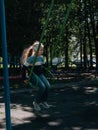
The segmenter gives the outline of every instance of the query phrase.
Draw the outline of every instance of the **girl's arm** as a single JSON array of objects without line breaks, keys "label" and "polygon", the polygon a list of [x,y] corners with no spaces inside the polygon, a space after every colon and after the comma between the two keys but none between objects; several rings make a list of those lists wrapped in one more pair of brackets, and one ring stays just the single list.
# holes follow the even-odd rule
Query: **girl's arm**
[{"label": "girl's arm", "polygon": [[28,68],[27,67],[23,65],[22,70],[22,77],[23,81],[27,80],[28,79],[27,74],[28,76]]}]

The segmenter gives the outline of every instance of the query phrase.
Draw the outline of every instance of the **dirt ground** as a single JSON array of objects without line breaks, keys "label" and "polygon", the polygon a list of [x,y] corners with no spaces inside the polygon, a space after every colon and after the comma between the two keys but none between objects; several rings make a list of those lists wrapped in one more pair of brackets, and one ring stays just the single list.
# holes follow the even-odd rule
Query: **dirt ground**
[{"label": "dirt ground", "polygon": [[[11,101],[12,121],[12,129],[15,130],[98,130],[98,80],[93,78],[87,78],[82,80],[78,79],[76,81],[68,83],[60,83],[54,84],[58,86],[53,88],[52,88],[49,95],[49,99],[48,101],[50,105],[51,103],[51,107],[47,110],[42,109],[41,113],[36,113],[33,108],[32,103],[35,91],[25,91],[21,92],[17,91],[11,92]],[[0,125],[0,129],[3,130],[5,123],[4,124],[5,119],[3,116],[1,119]],[[1,107],[4,102],[4,100],[2,92],[0,95],[0,105]],[[26,112],[27,112],[31,115],[26,116]]]}]

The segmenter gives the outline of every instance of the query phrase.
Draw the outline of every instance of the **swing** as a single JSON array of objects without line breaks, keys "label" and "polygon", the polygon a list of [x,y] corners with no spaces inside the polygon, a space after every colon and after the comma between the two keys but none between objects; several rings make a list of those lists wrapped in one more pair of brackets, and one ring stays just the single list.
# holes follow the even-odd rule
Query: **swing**
[{"label": "swing", "polygon": [[[32,68],[31,68],[28,80],[28,82],[30,85],[31,87],[30,79],[32,74],[34,74],[37,80],[36,86],[38,82],[38,80],[37,75],[33,72],[34,66],[36,61],[37,55],[39,51],[42,40],[44,36],[44,33],[48,23],[51,12],[54,4],[54,0],[52,0],[50,6],[49,12],[48,12],[46,20],[46,24],[45,24],[42,32],[41,37],[39,41],[39,45],[36,53],[35,56],[32,66]],[[70,5],[67,10],[67,12],[64,18],[64,21],[62,27],[58,36],[57,43],[60,41],[58,40],[61,36],[63,32],[64,28],[65,25],[69,15],[71,8],[73,0],[71,0]],[[52,77],[54,83],[55,78],[54,80],[54,75],[52,74],[50,70],[48,70],[45,66],[44,68],[51,77]]]},{"label": "swing", "polygon": [[[33,71],[36,60],[37,56],[38,53],[41,45],[42,40],[44,36],[44,33],[48,23],[51,12],[54,4],[54,0],[51,1],[51,2],[49,11],[47,15],[46,22],[43,29],[40,40],[39,41],[39,45],[36,53],[35,56],[32,66],[32,68],[31,68],[28,80],[29,83],[30,81],[31,76],[33,73],[36,77],[36,73],[35,75]],[[38,79],[37,78],[37,80],[38,80]]]},{"label": "swing", "polygon": [[[24,69],[27,69],[27,71],[31,71],[30,72],[27,79],[28,81],[28,83],[27,84],[31,86],[32,86],[32,83],[30,81],[32,74],[35,76],[36,80],[36,87],[38,83],[38,80],[37,75],[33,72],[34,66],[36,61],[37,55],[39,51],[42,40],[44,36],[44,33],[48,23],[51,12],[54,4],[54,0],[51,1],[51,2],[49,11],[47,15],[46,22],[43,29],[40,40],[39,41],[39,45],[36,53],[35,56],[31,69],[27,68],[29,67],[22,66],[26,68]],[[24,72],[23,72],[24,74],[26,73]]]}]

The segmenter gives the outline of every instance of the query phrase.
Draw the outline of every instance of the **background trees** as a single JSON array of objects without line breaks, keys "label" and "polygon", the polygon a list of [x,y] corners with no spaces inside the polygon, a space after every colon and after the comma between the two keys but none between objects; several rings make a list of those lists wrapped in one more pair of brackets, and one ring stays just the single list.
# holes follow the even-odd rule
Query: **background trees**
[{"label": "background trees", "polygon": [[[98,18],[97,12],[97,8],[98,4],[97,0],[73,0],[72,6],[71,9],[70,14],[63,29],[63,33],[59,38],[60,31],[68,8],[71,1],[72,0],[63,1],[65,0],[55,1],[53,9],[50,16],[48,25],[45,31],[43,42],[45,46],[45,51],[46,61],[52,63],[52,59],[55,57],[65,57],[65,68],[68,69],[69,67],[69,62],[75,60],[80,60],[82,66],[86,68],[88,67],[88,62],[89,60],[89,65],[92,69],[93,63],[93,55],[96,55],[97,67],[98,65],[97,42],[96,38],[97,32],[96,25],[97,27],[97,16]],[[48,11],[49,11],[50,5],[51,0],[44,0],[46,1],[41,0],[31,1],[33,0],[26,1],[28,0],[20,0],[22,1],[16,0],[9,0],[11,1],[5,0],[6,14],[7,31],[8,51],[9,54],[15,56],[20,56],[23,49],[30,44],[35,40],[39,40],[43,29]]]}]

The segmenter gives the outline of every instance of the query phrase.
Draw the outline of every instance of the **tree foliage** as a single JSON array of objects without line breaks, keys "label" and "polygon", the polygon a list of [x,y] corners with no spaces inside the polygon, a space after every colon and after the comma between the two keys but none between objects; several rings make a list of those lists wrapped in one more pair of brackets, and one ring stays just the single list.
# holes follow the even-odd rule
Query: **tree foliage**
[{"label": "tree foliage", "polygon": [[[64,30],[62,35],[60,38],[59,35],[60,31],[63,23],[64,22],[64,18],[71,0],[57,0],[59,1],[55,1],[51,15],[49,19],[49,22],[45,31],[43,42],[45,44],[46,52],[49,54],[45,54],[49,57],[51,55],[50,59],[56,56],[58,57],[62,55],[63,56],[64,56],[68,55],[67,59],[67,63],[69,58],[70,61],[74,51],[74,56],[77,49],[76,58],[79,52],[82,60],[82,55],[89,55],[96,54],[96,46],[95,42],[96,28],[97,8],[98,2],[95,0],[73,0],[70,16],[69,14],[66,24],[63,29]],[[6,14],[7,31],[8,51],[11,55],[20,55],[23,48],[27,46],[33,42],[35,40],[39,40],[44,26],[48,11],[49,11],[50,7],[51,0],[35,0],[37,1],[32,0],[26,1],[28,0],[20,0],[22,1],[16,0],[5,0]],[[66,54],[65,51],[69,51]],[[76,39],[75,41],[72,39]],[[83,59],[86,60],[88,59]]]}]

